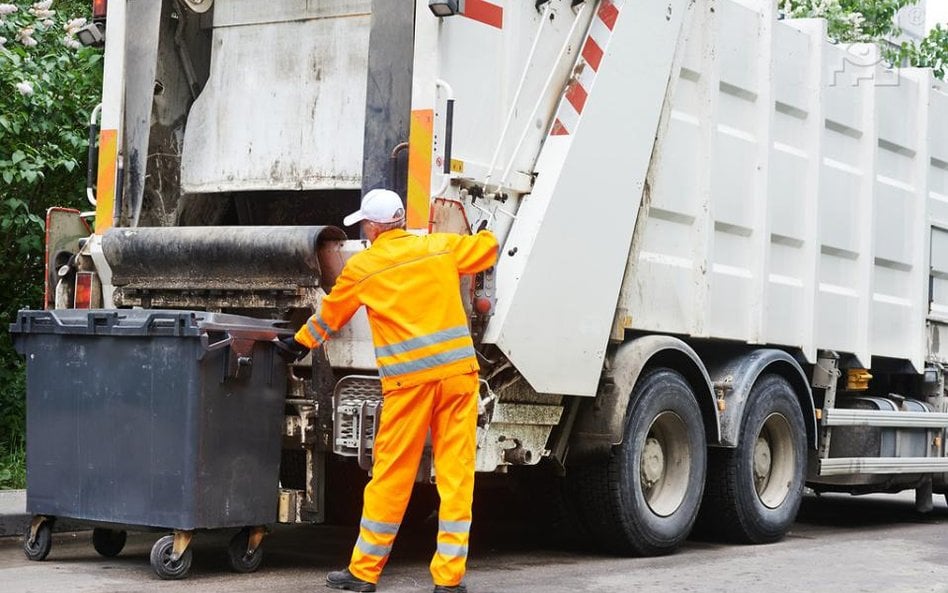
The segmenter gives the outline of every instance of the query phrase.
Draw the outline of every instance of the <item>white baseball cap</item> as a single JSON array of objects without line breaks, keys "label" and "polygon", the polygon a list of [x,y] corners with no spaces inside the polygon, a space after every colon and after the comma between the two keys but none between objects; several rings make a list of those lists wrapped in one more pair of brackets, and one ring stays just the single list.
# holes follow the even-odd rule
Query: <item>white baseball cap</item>
[{"label": "white baseball cap", "polygon": [[343,222],[345,226],[351,226],[364,220],[383,224],[397,222],[403,220],[405,216],[405,210],[400,197],[394,191],[382,189],[373,189],[363,196],[360,209],[345,217]]}]

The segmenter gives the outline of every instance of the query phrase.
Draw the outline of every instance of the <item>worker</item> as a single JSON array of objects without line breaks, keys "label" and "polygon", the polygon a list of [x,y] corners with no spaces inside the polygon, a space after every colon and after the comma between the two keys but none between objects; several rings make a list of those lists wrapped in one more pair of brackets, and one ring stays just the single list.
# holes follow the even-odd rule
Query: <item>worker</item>
[{"label": "worker", "polygon": [[363,197],[360,209],[344,219],[346,227],[360,222],[363,235],[372,246],[350,258],[320,308],[295,335],[284,339],[284,346],[296,356],[319,347],[336,333],[364,304],[371,327],[383,393],[383,408],[374,447],[372,478],[366,487],[359,535],[347,569],[328,573],[327,587],[352,591],[375,591],[407,506],[429,429],[431,435],[436,483],[440,499],[437,547],[430,565],[435,593],[467,593],[462,581],[466,565],[473,493],[479,383],[477,362],[461,298],[459,275],[477,273],[494,265],[499,247],[493,234],[484,230],[472,236],[437,233],[419,237],[405,231],[405,211],[399,195],[389,190],[372,190]]}]

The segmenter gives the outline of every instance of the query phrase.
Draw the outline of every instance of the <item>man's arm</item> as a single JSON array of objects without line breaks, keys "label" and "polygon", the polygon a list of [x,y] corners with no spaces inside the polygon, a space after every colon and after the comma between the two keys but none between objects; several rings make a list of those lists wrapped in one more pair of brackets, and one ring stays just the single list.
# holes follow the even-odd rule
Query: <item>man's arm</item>
[{"label": "man's arm", "polygon": [[310,349],[318,348],[348,322],[361,305],[357,291],[358,282],[347,265],[338,278],[330,293],[323,299],[319,312],[310,317],[306,324],[301,327],[295,336],[295,340]]},{"label": "man's arm", "polygon": [[453,235],[447,235],[448,246],[453,253],[458,266],[459,274],[471,274],[483,271],[492,266],[496,263],[498,252],[498,243],[495,236],[489,231],[483,230],[472,236]]}]

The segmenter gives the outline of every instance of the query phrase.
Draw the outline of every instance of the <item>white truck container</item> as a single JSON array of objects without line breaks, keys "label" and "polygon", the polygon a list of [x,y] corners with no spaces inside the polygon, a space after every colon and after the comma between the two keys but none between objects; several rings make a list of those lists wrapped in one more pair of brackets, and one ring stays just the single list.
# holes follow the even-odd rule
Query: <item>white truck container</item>
[{"label": "white truck container", "polygon": [[[302,323],[317,307],[347,257],[366,245],[335,227],[367,189],[386,185],[405,195],[409,227],[417,233],[492,228],[503,246],[497,267],[471,280],[464,294],[483,367],[477,470],[502,475],[514,464],[562,474],[569,510],[598,545],[615,553],[658,554],[673,551],[696,525],[722,539],[759,543],[781,539],[794,520],[805,487],[858,493],[915,489],[920,510],[931,509],[932,493],[948,493],[947,412],[944,372],[948,349],[948,90],[928,70],[886,67],[874,46],[831,44],[823,21],[782,19],[771,0],[324,0],[110,2],[107,20],[96,234],[84,243],[76,270],[48,279],[56,306],[186,307],[238,312]],[[323,520],[332,494],[345,486],[334,473],[345,456],[368,468],[381,395],[364,315],[299,367],[289,386],[280,521]],[[101,294],[77,304],[70,282],[101,282]],[[262,225],[325,226],[308,250],[298,246],[312,229],[275,231]],[[53,233],[50,266],[70,260],[69,242]]]}]

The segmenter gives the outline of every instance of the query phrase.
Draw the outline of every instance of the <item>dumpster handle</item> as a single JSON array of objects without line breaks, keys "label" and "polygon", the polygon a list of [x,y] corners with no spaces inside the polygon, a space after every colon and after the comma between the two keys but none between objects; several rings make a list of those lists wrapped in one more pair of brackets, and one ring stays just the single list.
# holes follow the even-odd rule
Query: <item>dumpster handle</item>
[{"label": "dumpster handle", "polygon": [[193,314],[189,313],[175,312],[171,313],[159,312],[154,312],[149,314],[144,323],[144,327],[149,328],[158,328],[160,324],[173,324],[172,330],[173,336],[180,336],[184,335],[184,331],[192,322],[193,318]]},{"label": "dumpster handle", "polygon": [[224,338],[213,343],[209,343],[209,337],[207,333],[203,333],[200,339],[202,347],[208,352],[216,350],[229,346],[233,341],[233,337],[229,334]]}]

